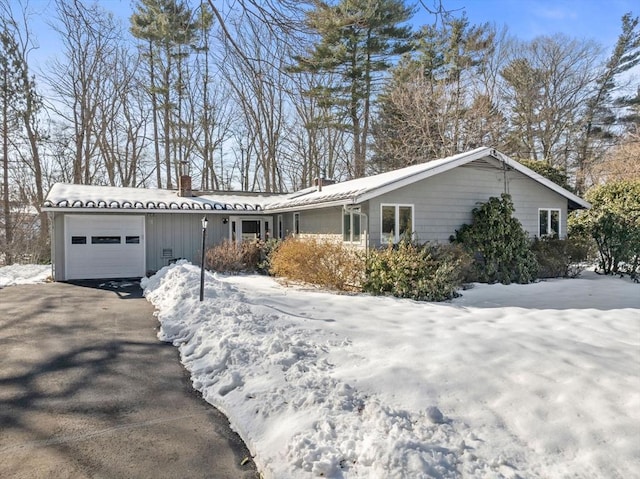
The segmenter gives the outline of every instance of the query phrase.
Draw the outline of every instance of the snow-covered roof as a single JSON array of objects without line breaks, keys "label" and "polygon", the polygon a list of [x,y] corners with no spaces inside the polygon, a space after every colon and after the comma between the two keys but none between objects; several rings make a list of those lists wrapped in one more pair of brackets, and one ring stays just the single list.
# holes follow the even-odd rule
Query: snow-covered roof
[{"label": "snow-covered roof", "polygon": [[46,210],[71,209],[94,210],[112,210],[169,211],[173,210],[184,211],[261,211],[264,205],[273,200],[273,196],[259,195],[242,195],[229,193],[211,194],[206,194],[190,197],[182,197],[174,190],[83,185],[56,183],[51,189],[45,201],[44,206]]},{"label": "snow-covered roof", "polygon": [[305,189],[285,197],[277,198],[272,202],[265,206],[265,210],[284,210],[297,209],[302,207],[325,206],[332,204],[357,204],[397,189],[468,163],[490,157],[503,162],[509,167],[522,173],[567,198],[571,203],[573,208],[590,208],[589,203],[514,160],[493,149],[486,147],[482,147],[471,151],[432,161],[372,176],[324,186],[320,191],[315,187]]},{"label": "snow-covered roof", "polygon": [[483,147],[468,152],[376,175],[323,186],[321,190],[311,187],[286,195],[244,194],[224,193],[202,194],[192,197],[181,197],[173,190],[76,185],[58,183],[53,186],[44,204],[45,210],[73,209],[169,211],[173,210],[190,211],[267,211],[274,212],[339,205],[358,204],[389,192],[463,165],[479,160],[500,161],[509,168],[518,171],[568,199],[571,209],[591,207],[589,203],[511,158],[491,148]]}]

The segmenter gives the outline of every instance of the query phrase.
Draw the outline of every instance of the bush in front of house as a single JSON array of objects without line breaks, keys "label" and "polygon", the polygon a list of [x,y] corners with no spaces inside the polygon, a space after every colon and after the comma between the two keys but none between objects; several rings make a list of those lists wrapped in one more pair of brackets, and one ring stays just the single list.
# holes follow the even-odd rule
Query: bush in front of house
[{"label": "bush in front of house", "polygon": [[457,290],[461,285],[463,278],[463,271],[470,262],[470,257],[460,248],[453,245],[433,245],[429,244],[421,245],[405,239],[395,246],[390,246],[384,249],[371,251],[366,259],[366,273],[362,291],[375,295],[388,294],[398,297],[424,301],[443,301],[457,296]]},{"label": "bush in front of house", "polygon": [[259,243],[261,251],[260,252],[260,259],[257,264],[257,272],[261,274],[268,275],[272,273],[270,273],[271,265],[271,259],[275,252],[280,246],[282,244],[282,240],[273,238],[266,241]]},{"label": "bush in front of house", "polygon": [[587,263],[592,257],[592,244],[589,239],[578,235],[574,235],[566,239],[562,239],[551,237],[535,238],[531,246],[538,263],[538,278],[553,278],[558,277],[575,278],[584,270]]},{"label": "bush in front of house", "polygon": [[364,268],[364,261],[361,253],[338,242],[306,238],[298,238],[292,237],[283,241],[270,257],[270,274],[292,281],[307,283],[339,291],[356,291],[360,289],[363,278]]},{"label": "bush in front of house", "polygon": [[256,241],[246,241],[239,244],[233,241],[227,240],[211,248],[206,252],[205,263],[205,267],[210,270],[224,273],[255,272],[259,272],[259,266],[264,260],[264,243]]},{"label": "bush in front of house", "polygon": [[534,254],[530,246],[530,241],[526,232],[519,221],[513,216],[514,208],[510,195],[502,194],[500,198],[492,197],[485,203],[472,211],[473,222],[462,226],[450,240],[455,243],[461,244],[474,258],[473,270],[474,276],[470,279],[481,282],[509,284],[513,282],[525,284],[534,281],[537,276],[538,265]]},{"label": "bush in front of house", "polygon": [[640,274],[640,180],[629,181],[625,180],[612,182],[593,188],[587,192],[584,198],[592,204],[592,208],[588,210],[579,212],[571,217],[569,226],[572,232],[592,237],[597,245],[600,268],[604,274],[628,274],[633,278],[637,278]]}]

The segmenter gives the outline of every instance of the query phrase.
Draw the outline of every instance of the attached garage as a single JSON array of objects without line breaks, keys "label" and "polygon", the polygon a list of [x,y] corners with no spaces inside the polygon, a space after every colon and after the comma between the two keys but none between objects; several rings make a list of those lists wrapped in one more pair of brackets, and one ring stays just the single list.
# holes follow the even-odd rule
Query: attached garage
[{"label": "attached garage", "polygon": [[208,218],[206,237],[207,248],[231,237],[233,223],[230,218],[250,217],[256,222],[261,221],[266,231],[268,219],[263,219],[261,204],[271,197],[217,192],[213,194],[195,194],[184,191],[67,184],[57,183],[51,188],[42,209],[48,212],[51,226],[51,250],[54,281],[61,281],[85,279],[134,278],[143,277],[178,259],[186,259],[195,263],[200,261],[202,249],[202,217]]},{"label": "attached garage", "polygon": [[65,280],[82,279],[95,279],[132,277],[142,277],[146,274],[145,261],[145,215],[65,215],[64,220]]}]

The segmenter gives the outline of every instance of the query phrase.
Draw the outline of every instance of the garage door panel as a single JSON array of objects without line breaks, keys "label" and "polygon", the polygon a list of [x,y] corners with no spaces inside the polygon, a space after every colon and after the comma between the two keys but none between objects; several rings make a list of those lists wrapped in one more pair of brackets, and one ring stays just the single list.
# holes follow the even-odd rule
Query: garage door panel
[{"label": "garage door panel", "polygon": [[65,217],[65,239],[66,279],[85,279],[135,277],[144,276],[145,269],[144,216],[137,215],[133,216],[74,215]]}]

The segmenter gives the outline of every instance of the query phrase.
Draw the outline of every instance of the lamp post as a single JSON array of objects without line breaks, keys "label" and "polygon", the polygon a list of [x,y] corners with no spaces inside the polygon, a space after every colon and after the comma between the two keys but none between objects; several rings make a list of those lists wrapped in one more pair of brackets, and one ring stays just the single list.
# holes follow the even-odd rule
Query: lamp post
[{"label": "lamp post", "polygon": [[200,289],[200,294],[199,299],[202,303],[204,295],[204,280],[205,258],[205,246],[207,223],[208,223],[206,215],[201,219],[202,227],[202,249],[201,266]]}]

